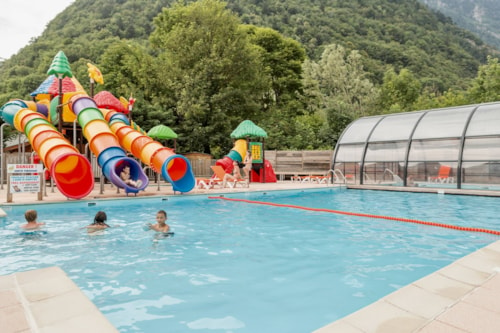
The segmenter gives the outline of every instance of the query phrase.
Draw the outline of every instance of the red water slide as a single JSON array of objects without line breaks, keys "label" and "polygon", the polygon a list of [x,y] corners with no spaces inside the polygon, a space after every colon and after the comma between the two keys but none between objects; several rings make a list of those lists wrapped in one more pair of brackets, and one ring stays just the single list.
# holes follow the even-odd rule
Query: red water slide
[{"label": "red water slide", "polygon": [[88,195],[94,189],[94,177],[91,165],[87,158],[79,153],[79,152],[44,116],[47,112],[48,104],[18,100],[14,100],[5,104],[0,110],[0,115],[4,121],[15,127],[19,131],[25,133],[34,151],[38,154],[54,180],[56,186],[62,194],[69,198],[76,199],[80,199]]}]

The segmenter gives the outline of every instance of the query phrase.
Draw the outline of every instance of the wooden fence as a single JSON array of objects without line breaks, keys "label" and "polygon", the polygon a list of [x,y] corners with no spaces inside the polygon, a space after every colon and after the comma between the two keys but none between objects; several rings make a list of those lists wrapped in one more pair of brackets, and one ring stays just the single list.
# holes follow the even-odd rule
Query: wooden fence
[{"label": "wooden fence", "polygon": [[265,151],[265,157],[273,166],[275,173],[279,176],[280,180],[285,180],[292,176],[303,175],[326,175],[330,169],[330,167],[333,157],[333,150],[311,150],[289,151]]}]

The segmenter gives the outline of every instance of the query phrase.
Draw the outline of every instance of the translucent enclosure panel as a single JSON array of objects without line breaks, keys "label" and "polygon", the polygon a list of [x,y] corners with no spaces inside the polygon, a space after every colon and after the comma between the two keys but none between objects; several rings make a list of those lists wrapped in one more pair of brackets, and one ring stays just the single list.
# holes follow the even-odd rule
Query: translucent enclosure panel
[{"label": "translucent enclosure panel", "polygon": [[404,184],[403,177],[404,163],[390,162],[378,162],[374,163],[365,163],[363,172],[364,176],[363,184],[372,184],[394,186],[403,186]]},{"label": "translucent enclosure panel", "polygon": [[430,112],[423,116],[422,120],[420,121],[414,134],[413,139],[443,138],[450,137],[461,137],[463,133],[467,119],[474,108],[473,106],[468,106],[466,107],[460,107]]},{"label": "translucent enclosure panel", "polygon": [[457,161],[459,156],[459,151],[460,139],[450,139],[448,140],[417,140],[412,142],[409,155],[409,161]]},{"label": "translucent enclosure panel", "polygon": [[466,136],[494,135],[500,135],[500,103],[494,103],[496,104],[481,105],[475,112],[471,120],[466,133]]},{"label": "translucent enclosure panel", "polygon": [[334,163],[334,172],[335,182],[341,181],[341,183],[354,184],[360,184],[360,178],[359,176],[360,172],[360,163],[349,162],[345,163]]},{"label": "translucent enclosure panel", "polygon": [[407,186],[447,188],[457,188],[456,176],[457,164],[456,162],[440,161],[434,162],[412,162],[408,164],[407,175]]},{"label": "translucent enclosure panel", "polygon": [[366,142],[368,136],[377,122],[380,120],[381,116],[379,117],[375,117],[361,118],[355,121],[350,125],[342,136],[339,141],[340,144],[351,143],[355,143]]},{"label": "translucent enclosure panel", "polygon": [[407,144],[409,144],[405,141],[398,142],[371,143],[370,143],[366,152],[365,161],[381,161],[379,162],[388,161],[404,161],[405,159]]},{"label": "translucent enclosure panel", "polygon": [[[463,188],[491,189],[496,189],[497,191],[500,184],[500,162],[489,163],[491,162],[464,162],[462,165],[462,178]],[[496,188],[491,188],[491,185],[495,185]],[[477,186],[471,186],[472,184]]]},{"label": "translucent enclosure panel", "polygon": [[464,145],[463,158],[461,158],[465,161],[500,161],[500,137],[488,137],[484,138],[467,138]]},{"label": "translucent enclosure panel", "polygon": [[362,157],[364,149],[364,144],[359,144],[357,145],[339,145],[337,148],[336,162],[360,162],[362,159]]},{"label": "translucent enclosure panel", "polygon": [[413,130],[418,119],[422,116],[422,112],[414,112],[410,113],[405,113],[394,115],[388,115],[382,120],[378,124],[374,130],[369,140],[370,142],[381,141],[393,141],[408,140]]}]

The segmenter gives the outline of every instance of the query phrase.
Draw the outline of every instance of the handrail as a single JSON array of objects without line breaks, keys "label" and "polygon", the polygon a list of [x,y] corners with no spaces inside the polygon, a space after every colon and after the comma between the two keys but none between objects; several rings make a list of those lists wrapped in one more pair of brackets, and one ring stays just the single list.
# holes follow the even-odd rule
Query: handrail
[{"label": "handrail", "polygon": [[385,176],[386,172],[390,174],[392,177],[393,182],[398,183],[404,184],[403,179],[402,179],[391,170],[387,168],[386,168],[383,173],[383,176],[381,177],[385,178]]},{"label": "handrail", "polygon": [[330,169],[328,172],[328,174],[332,173],[332,181],[331,179],[332,184],[335,183],[342,183],[346,184],[346,179],[343,173],[340,169]]}]

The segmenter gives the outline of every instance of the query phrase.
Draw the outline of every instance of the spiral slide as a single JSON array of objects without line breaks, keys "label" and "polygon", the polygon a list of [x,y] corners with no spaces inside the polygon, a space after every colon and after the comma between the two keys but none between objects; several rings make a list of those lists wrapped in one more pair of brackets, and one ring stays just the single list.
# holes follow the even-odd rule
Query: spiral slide
[{"label": "spiral slide", "polygon": [[154,140],[140,131],[131,127],[128,118],[122,113],[108,109],[101,109],[111,129],[117,136],[121,146],[138,158],[145,164],[149,166],[156,172],[161,173],[164,179],[172,184],[174,191],[183,192],[189,192],[194,188],[196,180],[189,161],[186,157],[174,153],[172,149],[165,147],[160,143]]},{"label": "spiral slide", "polygon": [[222,166],[227,173],[231,173],[233,169],[233,161],[242,162],[246,156],[248,150],[247,147],[247,143],[245,139],[240,139],[235,142],[234,146],[227,155],[217,161],[216,164]]},{"label": "spiral slide", "polygon": [[37,153],[49,171],[55,182],[55,184],[62,194],[69,198],[76,199],[80,199],[88,195],[94,189],[94,177],[90,163],[76,148],[72,146],[68,140],[50,124],[46,117],[48,113],[48,101],[38,103],[19,100],[14,100],[5,104],[0,110],[0,115],[4,121],[15,127],[19,131],[24,132],[33,148]]},{"label": "spiral slide", "polygon": [[[146,188],[149,182],[148,178],[144,173],[139,163],[134,159],[126,156],[126,152],[121,148],[117,138],[112,132],[108,124],[93,99],[85,94],[79,93],[65,93],[64,100],[65,108],[69,108],[76,116],[85,137],[89,143],[90,149],[97,158],[99,166],[102,168],[102,172],[109,181],[118,187],[125,189],[126,193],[136,193]],[[125,166],[129,166],[131,178],[141,183],[136,187],[127,184],[120,178],[120,174]]]}]

